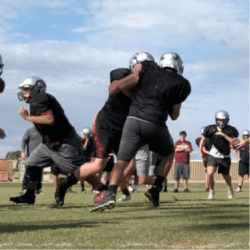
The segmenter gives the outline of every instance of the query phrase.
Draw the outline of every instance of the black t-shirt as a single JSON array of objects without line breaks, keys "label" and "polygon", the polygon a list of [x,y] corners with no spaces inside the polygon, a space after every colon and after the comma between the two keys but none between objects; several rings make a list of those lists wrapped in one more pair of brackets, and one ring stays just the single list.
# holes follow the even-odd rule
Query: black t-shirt
[{"label": "black t-shirt", "polygon": [[[102,128],[106,130],[108,133],[112,133],[121,132],[127,116],[129,111],[129,107],[131,103],[131,98],[128,97],[121,92],[114,96],[110,95],[109,95],[108,99],[103,107],[99,113],[99,114],[96,121],[100,123]],[[110,81],[118,80],[122,79],[130,74],[132,72],[128,69],[124,68],[122,68],[111,71],[110,76]]]},{"label": "black t-shirt", "polygon": [[[86,150],[84,152],[85,161],[87,161],[87,162],[91,160],[91,158],[93,151],[93,137],[90,137],[89,140]],[[85,143],[85,140],[82,141],[84,146]]]},{"label": "black t-shirt", "polygon": [[[50,142],[61,141],[69,136],[69,132],[72,131],[73,127],[68,120],[65,114],[63,109],[59,103],[54,96],[51,95],[46,93],[47,98],[46,99],[43,103],[39,105],[39,110],[42,112],[47,110],[51,110],[53,113],[55,119],[55,123],[52,125],[41,125],[35,124],[36,128],[44,135],[48,135]],[[34,114],[36,113],[36,111],[33,105],[33,110],[30,112]]]},{"label": "black t-shirt", "polygon": [[189,82],[185,78],[178,74],[167,70],[158,66],[155,62],[142,62],[142,69],[139,75],[139,81],[137,86],[133,90],[132,104],[130,106],[129,116],[132,116],[155,123],[159,125],[164,126],[169,114],[171,111],[174,105],[182,103],[187,98],[191,91],[191,87]]},{"label": "black t-shirt", "polygon": [[249,163],[249,154],[250,156],[249,148],[249,144],[248,144],[242,148],[239,152],[240,152],[240,157],[242,160],[242,162],[247,163]]},{"label": "black t-shirt", "polygon": [[[210,151],[212,147],[212,143],[210,139],[208,139],[205,141],[205,145],[204,146],[207,151]],[[199,148],[199,146],[200,142],[202,138],[203,137],[200,137],[196,139],[196,143]]]},{"label": "black t-shirt", "polygon": [[[208,125],[204,130],[203,136],[207,138],[210,138],[212,143],[219,152],[223,155],[229,155],[230,153],[230,144],[224,137],[215,135],[215,133],[219,131],[217,125]],[[228,125],[220,131],[232,138],[237,138],[239,135],[237,129],[229,125]]]}]

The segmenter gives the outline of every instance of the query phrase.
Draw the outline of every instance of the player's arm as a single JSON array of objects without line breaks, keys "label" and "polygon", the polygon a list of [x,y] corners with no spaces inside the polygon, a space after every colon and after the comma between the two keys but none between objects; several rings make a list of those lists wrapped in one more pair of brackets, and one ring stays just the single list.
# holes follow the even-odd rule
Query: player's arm
[{"label": "player's arm", "polygon": [[21,107],[18,113],[19,113],[23,118],[24,119],[31,122],[42,125],[53,125],[55,122],[55,118],[52,111],[48,110],[44,112],[40,115],[39,116],[35,116],[29,115],[28,111],[26,109],[22,108]]},{"label": "player's arm", "polygon": [[187,153],[191,153],[192,152],[192,148],[191,143],[189,144],[188,142],[188,148],[185,149],[186,154]]},{"label": "player's arm", "polygon": [[241,161],[241,159],[238,155],[238,150],[235,150],[233,151],[234,155],[238,161]]},{"label": "player's arm", "polygon": [[203,152],[203,148],[207,139],[207,138],[203,136],[201,139],[199,146],[199,155],[202,160],[204,155]]},{"label": "player's arm", "polygon": [[239,150],[243,148],[245,146],[250,143],[250,137],[246,140],[242,141],[238,144],[236,145],[236,149]]},{"label": "player's arm", "polygon": [[210,155],[210,152],[206,150],[205,145],[202,150],[203,153],[207,155]]},{"label": "player's arm", "polygon": [[238,138],[234,137],[231,137],[220,131],[219,131],[214,134],[220,136],[221,136],[225,138],[230,144],[236,139]]},{"label": "player's arm", "polygon": [[174,105],[171,113],[170,114],[171,119],[173,120],[177,120],[177,119],[179,116],[180,115],[181,103],[179,104]]},{"label": "player's arm", "polygon": [[26,158],[25,149],[26,145],[28,145],[29,139],[29,130],[27,130],[24,135],[22,139],[21,152],[21,158],[24,159]]},{"label": "player's arm", "polygon": [[133,73],[124,78],[120,80],[115,80],[110,84],[109,89],[109,94],[114,96],[121,92],[125,90],[125,91],[134,87],[138,84],[139,80],[139,72],[141,71],[142,65],[137,63],[134,69]]}]

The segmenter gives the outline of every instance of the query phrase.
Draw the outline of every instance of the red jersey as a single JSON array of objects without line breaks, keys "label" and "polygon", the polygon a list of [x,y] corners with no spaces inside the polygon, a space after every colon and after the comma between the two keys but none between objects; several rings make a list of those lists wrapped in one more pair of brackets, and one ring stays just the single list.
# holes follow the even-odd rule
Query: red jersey
[{"label": "red jersey", "polygon": [[[177,152],[176,150],[175,155],[175,162],[180,163],[189,163],[190,159],[190,153],[184,152]],[[190,142],[188,141],[181,142],[183,141],[177,141],[175,144],[175,149],[178,148],[190,148],[192,151],[192,147]]]}]

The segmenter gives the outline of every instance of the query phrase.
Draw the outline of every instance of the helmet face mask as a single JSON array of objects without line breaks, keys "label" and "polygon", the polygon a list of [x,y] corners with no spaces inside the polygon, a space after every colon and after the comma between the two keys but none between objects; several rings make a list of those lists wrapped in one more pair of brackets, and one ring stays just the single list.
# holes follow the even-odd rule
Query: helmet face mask
[{"label": "helmet face mask", "polygon": [[163,68],[171,68],[175,70],[176,70],[177,74],[182,75],[184,70],[183,62],[179,55],[177,53],[173,52],[168,52],[163,54],[160,60],[160,67]]},{"label": "helmet face mask", "polygon": [[[40,95],[40,98],[46,91],[46,84],[41,78],[35,77],[28,77],[18,88],[22,90],[17,94],[20,101],[26,100],[32,98],[33,96],[37,97],[37,95]],[[29,91],[29,98],[25,97],[25,92],[26,92]]]},{"label": "helmet face mask", "polygon": [[134,68],[136,64],[139,64],[144,61],[151,61],[155,62],[155,61],[154,57],[150,54],[146,52],[142,52],[138,53],[135,53],[130,60],[129,67],[132,73],[134,70]]},{"label": "helmet face mask", "polygon": [[229,121],[229,115],[226,111],[222,110],[221,110],[217,112],[215,116],[215,120],[218,127],[222,129],[223,128],[224,128],[228,125]]}]

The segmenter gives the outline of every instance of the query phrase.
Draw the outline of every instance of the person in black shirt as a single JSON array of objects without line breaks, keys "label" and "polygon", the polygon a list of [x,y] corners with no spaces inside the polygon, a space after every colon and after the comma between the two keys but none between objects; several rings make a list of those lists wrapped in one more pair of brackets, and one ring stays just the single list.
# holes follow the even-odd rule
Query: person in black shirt
[{"label": "person in black shirt", "polygon": [[[113,152],[116,154],[118,152],[122,131],[129,109],[131,102],[131,96],[130,89],[138,83],[134,79],[139,73],[141,67],[139,64],[133,72],[126,68],[117,69],[110,72],[110,83],[109,89],[112,89],[112,94],[109,95],[108,99],[100,111],[94,117],[92,130],[93,140],[93,155],[94,160],[91,162],[83,164],[74,175],[73,178],[80,181],[84,180],[90,176],[94,176],[101,171],[111,172],[110,163],[107,167],[107,163],[109,158],[109,154]],[[65,196],[65,188],[69,186],[67,179],[72,177],[67,177],[64,182],[58,185],[57,191],[60,196]],[[93,199],[100,201],[99,196],[103,197],[107,187],[100,182],[98,182],[98,188],[94,188],[101,192]],[[120,187],[125,195],[129,195],[125,181],[120,184]]]},{"label": "person in black shirt", "polygon": [[233,140],[237,138],[239,134],[236,128],[232,127],[233,126],[228,125],[229,119],[229,114],[225,111],[221,110],[216,113],[215,118],[216,124],[208,126],[204,129],[203,136],[200,142],[199,151],[201,159],[205,156],[202,150],[207,139],[211,139],[212,146],[209,152],[209,156],[207,166],[207,180],[209,187],[209,194],[208,199],[214,199],[214,174],[217,170],[217,167],[219,167],[217,172],[222,174],[228,187],[228,198],[232,199],[234,194],[231,182],[231,177],[229,173],[231,164],[230,151],[230,145]]},{"label": "person in black shirt", "polygon": [[[248,180],[249,178],[249,153],[250,155],[249,147],[249,143],[239,150],[234,150],[234,154],[239,163],[239,178],[238,187],[236,191],[237,192],[241,192],[242,186],[244,182],[244,175],[248,175]],[[245,141],[249,140],[249,134],[250,136],[249,130],[244,130],[242,136],[244,141]],[[238,156],[238,152],[240,153],[240,157]]]},{"label": "person in black shirt", "polygon": [[[129,113],[124,126],[118,154],[118,160],[111,174],[110,184],[103,201],[95,206],[91,211],[102,211],[108,208],[110,209],[115,207],[115,201],[118,184],[122,177],[124,170],[140,148],[144,145],[148,143],[150,151],[158,153],[164,157],[159,168],[153,187],[145,193],[146,197],[152,202],[155,207],[159,206],[159,194],[162,188],[162,184],[169,171],[171,168],[174,156],[174,144],[171,136],[165,123],[169,115],[174,120],[178,118],[182,102],[187,98],[191,91],[190,83],[181,75],[183,71],[182,61],[178,54],[174,53],[165,53],[160,60],[161,68],[152,60],[142,62],[142,69],[139,75],[138,83],[132,91],[132,102],[129,109]],[[141,53],[137,53],[132,57],[131,61],[134,66],[138,64],[138,58]]]},{"label": "person in black shirt", "polygon": [[[203,162],[205,170],[206,177],[205,178],[206,192],[210,191],[209,190],[207,179],[207,166],[208,158],[210,153],[209,152],[212,146],[211,141],[210,139],[207,139],[203,148]],[[196,143],[199,148],[199,146],[200,142],[202,138],[203,137],[200,137],[196,139]],[[205,127],[203,127],[200,132],[201,134],[202,135],[203,135]]]},{"label": "person in black shirt", "polygon": [[[46,93],[46,84],[41,78],[35,77],[29,77],[18,88],[22,90],[17,94],[20,101],[25,100],[30,106],[30,115],[25,108],[20,108],[19,113],[22,118],[30,122],[33,122],[37,129],[43,136],[43,142],[34,150],[25,163],[27,167],[27,174],[31,180],[27,184],[27,192],[23,195],[16,197],[11,197],[10,200],[16,203],[20,203],[35,204],[35,189],[43,168],[56,164],[62,174],[68,174],[73,173],[84,163],[84,159],[82,147],[82,139],[76,134],[75,130],[68,120],[61,106],[54,96]],[[76,184],[74,179],[70,181],[75,184]],[[91,179],[90,182],[95,180]],[[55,196],[57,198],[56,193]]]}]

